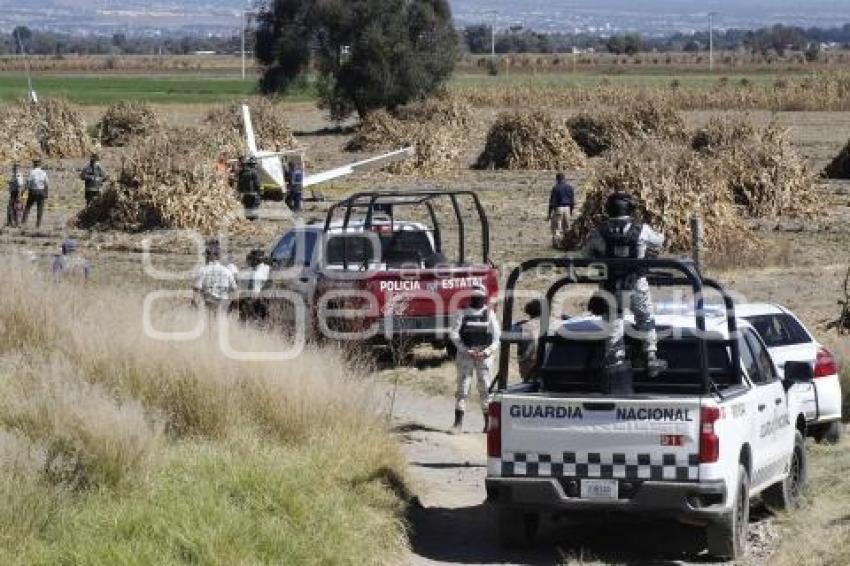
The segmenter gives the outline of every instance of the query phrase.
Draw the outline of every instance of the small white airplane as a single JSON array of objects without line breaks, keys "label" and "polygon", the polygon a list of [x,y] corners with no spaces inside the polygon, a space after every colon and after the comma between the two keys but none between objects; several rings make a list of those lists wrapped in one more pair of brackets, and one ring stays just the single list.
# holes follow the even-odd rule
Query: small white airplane
[{"label": "small white airplane", "polygon": [[278,200],[272,194],[278,193],[282,195],[286,189],[285,171],[284,160],[288,164],[293,164],[304,172],[303,188],[306,188],[359,172],[380,167],[390,163],[406,159],[415,154],[415,148],[411,146],[388,153],[311,175],[307,173],[304,161],[305,148],[299,148],[278,152],[262,150],[258,149],[249,106],[242,105],[242,117],[248,156],[256,158],[259,170],[264,187],[264,194],[270,194],[270,200]]}]

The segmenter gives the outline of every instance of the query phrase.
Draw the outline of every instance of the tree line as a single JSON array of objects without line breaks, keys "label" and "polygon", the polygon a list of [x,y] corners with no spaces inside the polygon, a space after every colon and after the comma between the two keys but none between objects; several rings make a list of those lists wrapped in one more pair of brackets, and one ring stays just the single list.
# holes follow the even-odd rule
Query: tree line
[{"label": "tree line", "polygon": [[[629,54],[652,51],[668,52],[685,51],[701,51],[709,49],[709,34],[707,30],[688,34],[678,33],[663,37],[648,37],[635,33],[606,36],[565,33],[543,33],[520,28],[498,31],[495,35],[495,51],[500,54],[515,53],[570,53],[574,48],[619,54]],[[850,23],[835,28],[801,27],[778,25],[753,30],[743,29],[714,30],[715,48],[727,50],[746,50],[756,53],[776,52],[781,55],[787,50],[800,51],[814,49],[824,43],[834,43],[850,49]],[[468,53],[479,54],[489,53],[492,47],[491,30],[486,24],[467,27],[463,32],[463,47]]]}]

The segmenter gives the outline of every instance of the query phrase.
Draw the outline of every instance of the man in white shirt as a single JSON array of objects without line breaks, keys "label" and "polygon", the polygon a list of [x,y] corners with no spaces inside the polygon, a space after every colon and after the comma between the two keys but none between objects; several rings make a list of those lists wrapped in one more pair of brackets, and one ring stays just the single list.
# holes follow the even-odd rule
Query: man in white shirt
[{"label": "man in white shirt", "polygon": [[207,263],[199,271],[194,287],[194,291],[208,309],[217,313],[227,312],[230,302],[234,298],[237,291],[237,285],[232,271],[220,263],[220,249],[217,243],[208,245],[205,254]]},{"label": "man in white shirt", "polygon": [[490,383],[494,359],[500,340],[500,331],[498,319],[488,303],[488,294],[483,286],[479,285],[474,288],[469,305],[456,315],[451,327],[449,336],[456,348],[457,382],[455,416],[452,432],[461,432],[467,400],[471,391],[473,373],[476,374],[481,409],[484,416],[486,433]]},{"label": "man in white shirt", "polygon": [[40,227],[42,222],[45,203],[48,196],[48,188],[49,183],[47,174],[42,167],[42,163],[40,158],[33,159],[33,167],[27,179],[26,185],[28,192],[27,200],[23,216],[22,223],[26,224],[31,208],[36,205],[37,211],[36,227]]}]

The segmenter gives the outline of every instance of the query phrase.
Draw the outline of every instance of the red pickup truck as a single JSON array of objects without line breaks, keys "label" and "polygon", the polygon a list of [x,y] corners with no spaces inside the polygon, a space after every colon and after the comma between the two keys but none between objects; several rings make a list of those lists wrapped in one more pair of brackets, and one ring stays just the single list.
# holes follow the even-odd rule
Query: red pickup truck
[{"label": "red pickup truck", "polygon": [[470,191],[396,191],[359,193],[331,206],[324,221],[298,226],[281,237],[271,252],[273,288],[286,291],[303,299],[312,331],[335,339],[365,341],[375,344],[414,345],[427,342],[441,348],[448,344],[448,331],[452,316],[466,306],[472,287],[484,285],[492,299],[498,295],[498,271],[489,259],[489,226],[485,212],[476,194]]}]

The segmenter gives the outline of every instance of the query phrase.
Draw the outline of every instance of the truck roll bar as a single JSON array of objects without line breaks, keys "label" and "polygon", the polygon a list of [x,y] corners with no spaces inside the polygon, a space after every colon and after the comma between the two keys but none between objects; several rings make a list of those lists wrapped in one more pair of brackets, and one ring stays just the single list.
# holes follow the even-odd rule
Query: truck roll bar
[{"label": "truck roll bar", "polygon": [[[525,261],[512,271],[506,282],[502,324],[502,333],[509,337],[514,325],[515,289],[523,273],[542,267],[553,267],[566,270],[567,274],[550,285],[545,294],[546,308],[544,313],[550,313],[553,300],[558,291],[571,284],[599,284],[605,282],[604,274],[615,272],[621,277],[636,273],[640,273],[656,286],[689,286],[694,293],[694,314],[698,331],[698,350],[700,375],[706,392],[715,388],[709,370],[707,341],[705,337],[706,323],[705,302],[702,291],[706,288],[716,290],[723,299],[729,336],[727,343],[731,350],[732,362],[737,374],[741,373],[739,344],[736,339],[737,328],[734,301],[724,288],[714,280],[702,278],[692,260],[669,258],[639,259],[601,259],[560,257],[562,258],[538,258]],[[500,390],[507,389],[510,361],[510,346],[518,341],[507,337],[501,344],[498,371],[495,382]],[[540,336],[545,337],[549,331],[549,315],[541,319]],[[538,359],[539,364],[545,345],[541,339],[539,346]],[[592,269],[592,273],[582,272]]]}]

